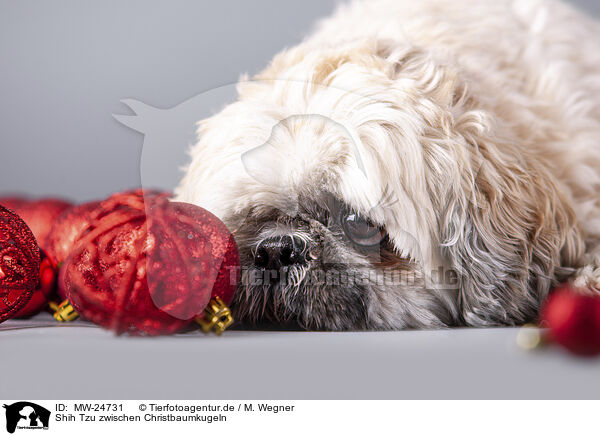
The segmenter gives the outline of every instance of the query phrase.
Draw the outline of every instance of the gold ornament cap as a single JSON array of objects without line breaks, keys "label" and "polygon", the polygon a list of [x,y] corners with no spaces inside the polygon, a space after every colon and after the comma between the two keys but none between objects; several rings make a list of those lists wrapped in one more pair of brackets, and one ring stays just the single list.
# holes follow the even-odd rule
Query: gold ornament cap
[{"label": "gold ornament cap", "polygon": [[59,322],[68,322],[76,320],[79,316],[79,315],[71,304],[68,300],[64,300],[60,305],[51,304],[51,308],[54,312],[53,317]]},{"label": "gold ornament cap", "polygon": [[216,296],[210,300],[210,301],[205,309],[203,314],[196,317],[196,321],[205,333],[209,333],[213,331],[218,335],[220,335],[229,327],[233,324],[234,320],[230,309],[223,301],[220,297]]}]

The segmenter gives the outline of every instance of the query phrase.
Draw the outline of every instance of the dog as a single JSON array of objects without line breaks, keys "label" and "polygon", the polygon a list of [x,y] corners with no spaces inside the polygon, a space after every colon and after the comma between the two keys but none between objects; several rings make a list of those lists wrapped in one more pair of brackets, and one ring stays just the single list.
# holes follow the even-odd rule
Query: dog
[{"label": "dog", "polygon": [[463,326],[519,325],[536,320],[542,303],[555,285],[566,281],[593,294],[600,288],[600,25],[565,4],[552,0],[420,0],[357,1],[341,7],[300,44],[277,55],[267,68],[251,79],[243,75],[238,85],[239,100],[198,124],[198,141],[191,149],[191,161],[176,191],[176,199],[203,206],[223,220],[234,233],[242,257],[241,283],[231,308],[242,323],[317,330],[364,330],[427,329]]}]

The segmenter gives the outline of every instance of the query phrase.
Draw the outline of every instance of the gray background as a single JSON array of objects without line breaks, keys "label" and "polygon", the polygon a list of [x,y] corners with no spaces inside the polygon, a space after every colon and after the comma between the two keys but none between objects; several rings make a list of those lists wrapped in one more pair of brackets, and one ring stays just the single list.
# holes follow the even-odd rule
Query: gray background
[{"label": "gray background", "polygon": [[[246,399],[598,399],[600,390],[600,366],[597,359],[576,358],[556,346],[526,352],[517,346],[518,328],[475,329],[471,328],[431,331],[369,332],[273,332],[227,331],[220,337],[195,332],[168,337],[148,338],[114,337],[111,333],[81,321],[59,325],[48,316],[40,315],[33,321],[10,320],[0,325],[2,356],[0,360],[0,398],[55,399]],[[31,374],[42,374],[31,380]],[[37,328],[26,328],[34,323]]]},{"label": "gray background", "polygon": [[[132,97],[161,108],[169,108],[210,89],[234,82],[242,72],[254,73],[263,67],[277,51],[297,43],[310,29],[315,20],[330,13],[337,2],[333,0],[289,1],[262,0],[256,1],[102,1],[58,0],[46,2],[0,0],[0,191],[28,193],[34,195],[58,195],[80,201],[105,196],[113,192],[139,185],[142,135],[119,124],[110,114],[129,112],[119,100]],[[166,185],[173,185],[178,178],[177,167],[186,162],[187,143],[178,140],[164,145],[172,151],[160,155],[160,161],[167,173]],[[595,0],[572,1],[594,14],[600,15],[600,3]],[[212,107],[217,110],[222,102],[211,101]]]}]

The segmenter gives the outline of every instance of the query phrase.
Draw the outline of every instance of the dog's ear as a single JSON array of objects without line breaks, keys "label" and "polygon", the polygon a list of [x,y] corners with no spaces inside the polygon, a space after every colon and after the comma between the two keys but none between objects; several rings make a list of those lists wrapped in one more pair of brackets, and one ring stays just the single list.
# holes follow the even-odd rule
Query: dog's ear
[{"label": "dog's ear", "polygon": [[456,70],[453,62],[444,62],[444,54],[431,52],[412,46],[402,47],[377,40],[376,52],[388,65],[387,75],[392,79],[409,81],[416,95],[414,108],[423,121],[420,141],[427,171],[425,178],[438,222],[438,238],[443,258],[459,277],[458,304],[464,323],[478,326],[522,323],[535,319],[539,306],[555,279],[568,275],[580,260],[583,252],[583,241],[565,193],[561,192],[552,175],[540,162],[540,156],[531,151],[532,144],[524,144],[514,129],[507,126],[482,105],[469,90],[463,74]]},{"label": "dog's ear", "polygon": [[539,157],[506,139],[485,122],[484,112],[467,110],[456,118],[453,128],[455,154],[457,158],[454,176],[457,184],[448,183],[438,205],[440,209],[440,239],[443,254],[458,275],[460,283],[459,304],[463,319],[469,325],[481,326],[501,324],[519,324],[536,319],[540,304],[557,278],[566,277],[578,263],[583,253],[583,240],[577,227],[575,217],[564,194],[560,192],[552,176],[539,162]]}]

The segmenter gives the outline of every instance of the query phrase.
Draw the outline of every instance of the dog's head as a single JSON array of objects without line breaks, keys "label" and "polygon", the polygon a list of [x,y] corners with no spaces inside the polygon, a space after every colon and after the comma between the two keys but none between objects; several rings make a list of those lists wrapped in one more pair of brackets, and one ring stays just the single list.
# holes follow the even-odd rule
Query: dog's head
[{"label": "dog's head", "polygon": [[375,41],[359,45],[316,50],[301,46],[276,58],[270,68],[252,81],[239,83],[240,99],[215,116],[200,123],[200,140],[192,151],[192,162],[178,191],[178,199],[201,205],[219,216],[235,232],[242,258],[242,283],[233,305],[238,318],[257,324],[264,322],[314,329],[341,329],[431,327],[464,323],[479,325],[523,322],[535,315],[539,300],[545,295],[560,263],[573,263],[579,254],[571,211],[565,209],[551,177],[522,154],[500,121],[492,118],[469,92],[457,73],[425,52],[409,47],[391,49],[389,44]]}]

